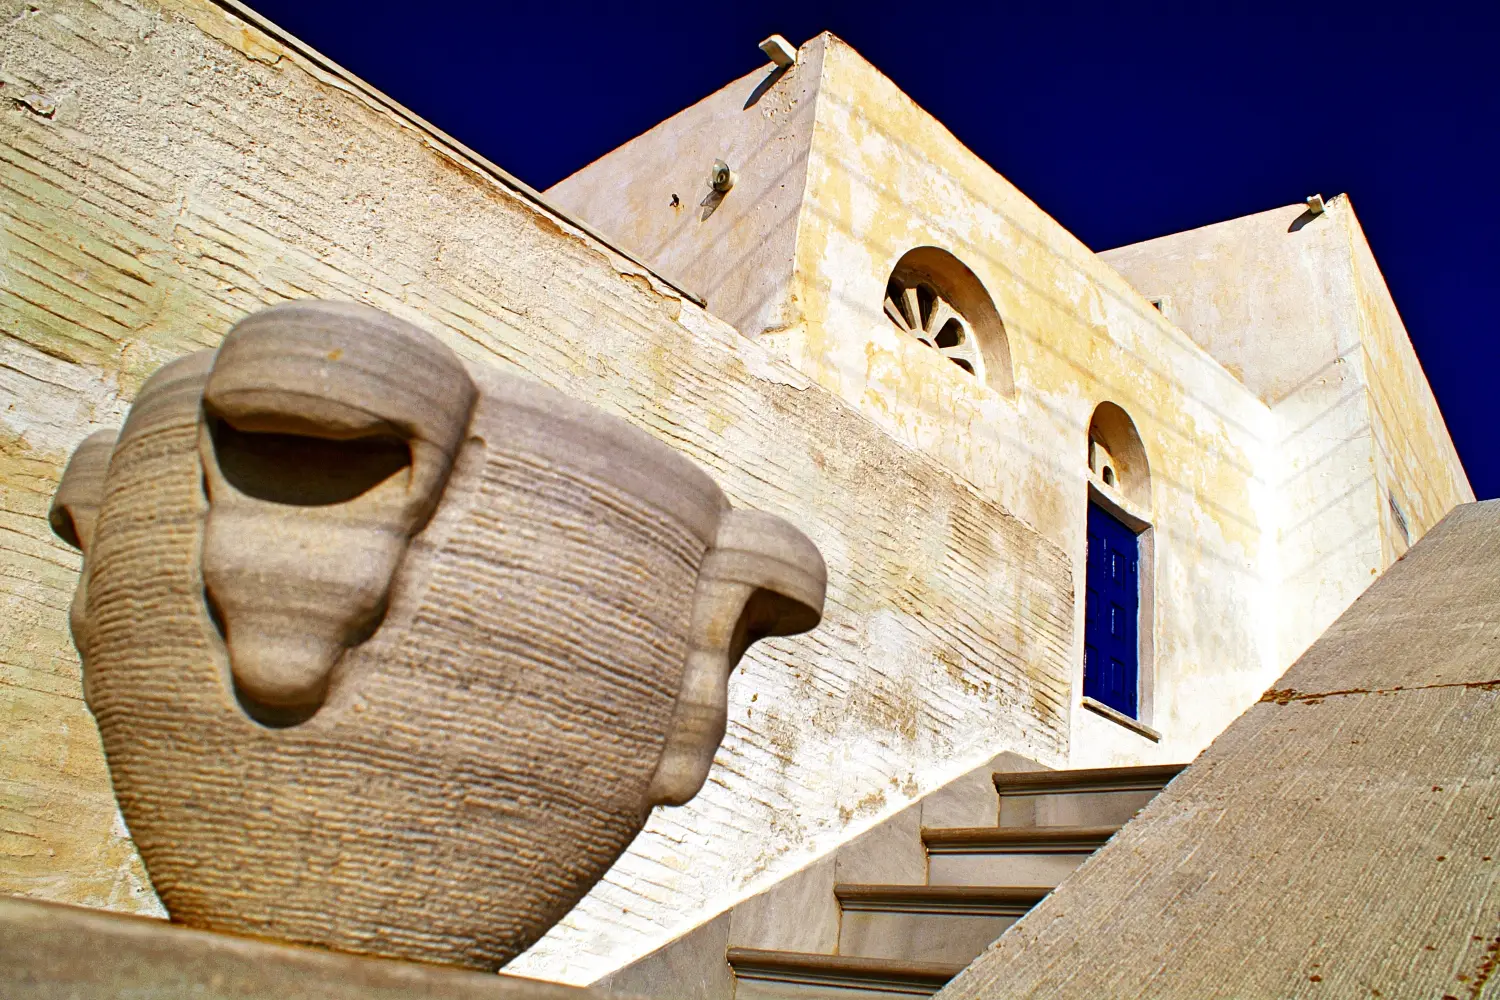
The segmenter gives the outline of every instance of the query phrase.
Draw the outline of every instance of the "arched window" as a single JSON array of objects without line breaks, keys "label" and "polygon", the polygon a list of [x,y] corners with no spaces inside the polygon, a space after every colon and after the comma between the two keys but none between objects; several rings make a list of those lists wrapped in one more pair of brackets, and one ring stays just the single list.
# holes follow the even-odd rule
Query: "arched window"
[{"label": "arched window", "polygon": [[1133,422],[1127,413],[1114,402],[1098,403],[1091,420],[1088,437],[1088,464],[1090,472],[1099,482],[1143,512],[1149,511],[1151,504],[1151,488],[1149,467],[1141,440]]},{"label": "arched window", "polygon": [[946,250],[926,245],[906,252],[897,263],[888,278],[883,311],[896,327],[943,355],[957,367],[1004,395],[1011,396],[1014,391],[1010,354],[1004,326],[990,296],[974,272]]},{"label": "arched window", "polygon": [[1151,490],[1149,467],[1141,440],[1132,420],[1120,406],[1107,401],[1097,406],[1089,426],[1087,455],[1090,487],[1088,499],[1084,653],[1084,699],[1087,707],[1108,709],[1131,720],[1144,721],[1151,694],[1152,607]]}]

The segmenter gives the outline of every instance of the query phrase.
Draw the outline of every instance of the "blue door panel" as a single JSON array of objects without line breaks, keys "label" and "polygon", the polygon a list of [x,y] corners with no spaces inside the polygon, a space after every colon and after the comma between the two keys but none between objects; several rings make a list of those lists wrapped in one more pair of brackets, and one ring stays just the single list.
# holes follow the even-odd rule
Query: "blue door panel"
[{"label": "blue door panel", "polygon": [[1088,545],[1086,574],[1084,694],[1135,719],[1138,711],[1139,543],[1135,533],[1101,508],[1091,503],[1088,509]]}]

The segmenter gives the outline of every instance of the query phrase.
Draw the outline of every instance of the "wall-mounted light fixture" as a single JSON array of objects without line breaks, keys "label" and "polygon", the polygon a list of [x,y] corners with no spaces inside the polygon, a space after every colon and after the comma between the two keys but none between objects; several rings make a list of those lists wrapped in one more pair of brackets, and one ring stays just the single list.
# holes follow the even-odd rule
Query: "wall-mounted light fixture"
[{"label": "wall-mounted light fixture", "polygon": [[1314,194],[1306,198],[1307,210],[1314,215],[1319,215],[1324,213],[1326,209],[1325,203],[1321,194]]},{"label": "wall-mounted light fixture", "polygon": [[721,194],[728,192],[733,186],[735,182],[735,174],[724,161],[716,159],[711,170],[710,183],[712,190]]}]

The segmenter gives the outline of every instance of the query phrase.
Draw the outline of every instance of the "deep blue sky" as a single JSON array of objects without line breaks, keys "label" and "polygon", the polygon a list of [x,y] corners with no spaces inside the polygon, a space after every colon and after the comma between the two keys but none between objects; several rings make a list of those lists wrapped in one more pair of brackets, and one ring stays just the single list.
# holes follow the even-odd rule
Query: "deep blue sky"
[{"label": "deep blue sky", "polygon": [[975,5],[798,2],[516,5],[468,0],[249,0],[255,9],[539,190],[764,62],[755,44],[774,30],[797,44],[825,29],[840,35],[1086,244],[1104,249],[1301,200],[1312,192],[1350,194],[1431,382],[1479,498],[1500,496],[1500,460],[1491,461],[1500,355],[1500,168],[1500,4],[1410,4],[1401,15],[1375,11],[1390,5],[1172,5],[1039,3]]}]

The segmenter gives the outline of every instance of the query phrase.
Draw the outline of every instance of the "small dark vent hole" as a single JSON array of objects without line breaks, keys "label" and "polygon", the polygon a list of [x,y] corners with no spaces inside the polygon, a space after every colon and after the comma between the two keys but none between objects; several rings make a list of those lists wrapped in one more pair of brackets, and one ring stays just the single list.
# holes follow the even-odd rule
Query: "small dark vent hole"
[{"label": "small dark vent hole", "polygon": [[1388,491],[1388,505],[1406,545],[1410,545],[1410,532],[1406,516],[1393,491]]},{"label": "small dark vent hole", "polygon": [[939,348],[951,348],[959,346],[964,340],[964,333],[962,325],[957,319],[949,319],[938,333],[935,342]]},{"label": "small dark vent hole", "polygon": [[927,285],[920,283],[917,287],[917,294],[920,316],[914,318],[914,327],[925,329],[930,318],[937,298],[935,291]]},{"label": "small dark vent hole", "polygon": [[1102,472],[1102,477],[1105,484],[1111,486],[1116,485],[1116,478],[1114,470],[1110,466],[1105,466]]},{"label": "small dark vent hole", "polygon": [[905,318],[908,327],[914,329],[920,325],[920,317],[910,316],[904,291],[901,285],[893,280],[888,282],[886,293],[889,300],[894,303],[901,316]]},{"label": "small dark vent hole", "polygon": [[389,435],[340,440],[290,434],[239,431],[221,419],[212,419],[209,426],[219,469],[232,486],[243,494],[269,502],[293,506],[323,506],[351,501],[411,466],[411,452],[405,440]]}]

